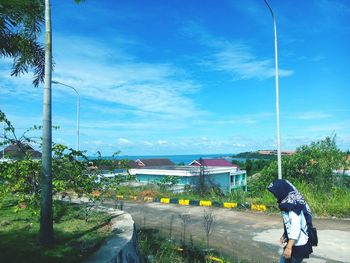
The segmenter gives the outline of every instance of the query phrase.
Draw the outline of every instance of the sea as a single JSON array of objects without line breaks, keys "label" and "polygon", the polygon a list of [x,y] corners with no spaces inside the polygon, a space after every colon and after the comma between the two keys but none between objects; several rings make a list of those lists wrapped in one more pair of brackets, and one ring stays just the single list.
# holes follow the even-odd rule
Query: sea
[{"label": "sea", "polygon": [[[201,158],[206,159],[214,159],[223,158],[231,162],[232,160],[236,160],[240,161],[245,162],[246,158],[236,158],[235,159],[234,154],[190,154],[186,155],[138,155],[140,156],[132,155],[119,155],[115,157],[108,156],[104,156],[101,158],[106,160],[119,159],[127,159],[131,160],[144,159],[165,158],[169,159],[176,164],[184,163],[186,166],[194,160],[197,160]],[[96,157],[91,157],[88,159],[96,159]]]}]

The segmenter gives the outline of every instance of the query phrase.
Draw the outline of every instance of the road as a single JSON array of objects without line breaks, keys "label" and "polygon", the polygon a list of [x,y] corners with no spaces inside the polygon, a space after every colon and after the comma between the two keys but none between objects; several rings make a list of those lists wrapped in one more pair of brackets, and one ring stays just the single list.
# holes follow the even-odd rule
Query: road
[{"label": "road", "polygon": [[[242,211],[220,208],[210,208],[215,217],[214,230],[210,237],[210,246],[236,262],[279,262],[279,256],[282,250],[278,243],[279,238],[283,232],[281,217],[277,214],[269,214],[260,212]],[[198,241],[205,245],[205,234],[203,226],[203,216],[204,210],[209,208],[190,206],[183,206],[170,204],[152,203],[142,203],[124,202],[124,210],[131,214],[136,224],[150,228],[157,228],[165,235],[169,236],[171,217],[174,216],[172,231],[174,237],[179,238],[183,233],[183,229],[179,215],[184,213],[190,215],[190,220],[186,228],[186,242],[190,242],[191,237],[198,245]],[[303,261],[310,263],[323,263],[350,262],[350,220],[328,219],[314,219],[314,225],[318,229],[319,241],[319,246],[314,248],[314,252],[310,258]]]}]

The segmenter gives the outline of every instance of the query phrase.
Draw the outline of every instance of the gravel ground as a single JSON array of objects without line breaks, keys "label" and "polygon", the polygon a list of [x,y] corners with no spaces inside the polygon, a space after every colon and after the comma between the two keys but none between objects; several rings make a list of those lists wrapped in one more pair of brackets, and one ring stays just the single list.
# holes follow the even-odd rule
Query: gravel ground
[{"label": "gravel ground", "polygon": [[[278,243],[279,238],[283,231],[281,217],[277,214],[270,214],[259,212],[233,210],[221,208],[210,208],[211,210],[215,217],[214,230],[210,237],[210,246],[214,248],[237,262],[279,262],[279,256],[282,250]],[[186,228],[186,241],[190,243],[190,238],[197,242],[201,242],[205,245],[205,234],[203,226],[203,211],[209,208],[190,206],[183,206],[170,204],[152,203],[142,203],[124,202],[124,210],[131,214],[136,224],[151,228],[151,227],[159,229],[165,235],[169,235],[171,216],[174,215],[173,232],[173,237],[180,238],[183,233],[183,228],[178,215],[185,213],[190,215],[190,220]],[[314,252],[310,258],[303,261],[310,263],[333,262],[350,262],[349,242],[350,238],[350,220],[332,219],[314,219],[314,225],[318,229],[319,241],[319,246],[314,248]]]}]

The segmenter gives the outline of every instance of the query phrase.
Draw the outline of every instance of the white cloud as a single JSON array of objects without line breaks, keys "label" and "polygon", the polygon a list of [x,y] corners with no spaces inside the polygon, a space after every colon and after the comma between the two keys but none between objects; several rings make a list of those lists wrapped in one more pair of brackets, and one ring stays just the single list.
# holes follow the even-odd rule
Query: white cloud
[{"label": "white cloud", "polygon": [[[208,65],[212,66],[212,68],[218,71],[225,71],[233,74],[234,78],[241,79],[249,79],[253,78],[262,79],[270,78],[275,76],[275,70],[273,62],[271,59],[259,59],[251,52],[248,47],[243,45],[229,44],[222,45],[222,49],[213,54],[212,60]],[[279,76],[289,76],[293,74],[292,70],[279,69]]]},{"label": "white cloud", "polygon": [[[238,41],[221,38],[210,34],[201,26],[195,23],[190,23],[182,30],[186,35],[191,37],[202,45],[210,49],[207,55],[202,56],[205,58],[198,64],[206,67],[211,70],[218,71],[223,71],[232,75],[235,80],[242,79],[263,79],[270,78],[275,76],[275,71],[273,58],[265,59],[267,58],[258,58],[253,49],[248,45]],[[283,77],[292,75],[294,71],[285,69],[279,68],[279,76]]]},{"label": "white cloud", "polygon": [[158,140],[157,143],[159,145],[164,145],[168,143],[166,140]]},{"label": "white cloud", "polygon": [[[83,96],[128,107],[130,110],[163,114],[164,115],[187,117],[193,116],[202,113],[188,95],[192,94],[199,91],[200,86],[187,77],[183,70],[170,63],[149,63],[137,61],[137,59],[127,54],[118,46],[111,48],[87,39],[81,39],[77,38],[74,43],[65,39],[60,39],[59,41],[64,49],[58,49],[56,57],[56,65],[54,75],[56,80],[76,87]],[[66,53],[72,54],[68,59]],[[101,49],[107,50],[101,54]],[[79,49],[75,48],[79,45]]]},{"label": "white cloud", "polygon": [[151,147],[155,144],[152,144],[154,143],[147,141],[142,142],[144,143],[144,145]]},{"label": "white cloud", "polygon": [[262,113],[250,114],[244,114],[227,116],[223,118],[216,117],[212,119],[206,118],[208,119],[199,119],[195,121],[195,124],[202,125],[251,125],[265,121],[273,119],[275,115],[274,113],[264,112],[260,112]]},{"label": "white cloud", "polygon": [[133,142],[127,139],[123,138],[119,138],[117,142],[119,144],[117,145],[123,146],[132,145],[133,143]]},{"label": "white cloud", "polygon": [[322,134],[326,134],[326,136],[330,136],[332,133],[345,132],[343,131],[348,132],[350,128],[350,122],[348,121],[341,121],[337,122],[330,122],[321,124],[306,126],[304,130],[304,131],[309,132],[322,132]]},{"label": "white cloud", "polygon": [[[170,63],[153,63],[141,62],[124,50],[123,46],[109,46],[114,43],[105,44],[86,38],[72,37],[55,37],[55,67],[52,79],[72,86],[76,88],[80,94],[82,99],[86,98],[96,100],[102,103],[113,103],[117,106],[122,106],[137,113],[144,112],[156,113],[171,118],[183,118],[195,116],[203,113],[189,96],[199,91],[200,85],[189,78],[184,70]],[[9,70],[0,68],[1,79],[1,95],[24,96],[30,97],[39,95],[31,90],[31,75],[26,75],[20,79],[11,78]],[[67,96],[67,88],[57,85],[53,85],[53,94],[56,98],[60,96]]]},{"label": "white cloud", "polygon": [[88,141],[83,143],[90,144],[91,143],[96,146],[100,146],[104,145],[104,142],[101,140],[91,140],[93,141]]},{"label": "white cloud", "polygon": [[302,120],[315,120],[324,119],[332,117],[332,115],[328,114],[328,113],[312,111],[308,111],[310,112],[305,112],[293,114],[291,117],[292,118]]}]

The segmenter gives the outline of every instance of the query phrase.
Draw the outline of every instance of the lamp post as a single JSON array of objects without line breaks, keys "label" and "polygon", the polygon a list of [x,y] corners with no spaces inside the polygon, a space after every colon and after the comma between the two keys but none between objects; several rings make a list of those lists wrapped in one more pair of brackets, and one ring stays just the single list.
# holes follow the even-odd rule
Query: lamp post
[{"label": "lamp post", "polygon": [[274,30],[274,38],[275,58],[275,77],[276,97],[276,118],[277,138],[277,149],[278,169],[278,179],[282,179],[282,168],[281,155],[280,134],[280,122],[279,101],[279,89],[278,68],[278,54],[277,39],[276,18],[274,14],[272,9],[267,1],[268,0],[264,0],[264,1],[268,8],[273,18]]},{"label": "lamp post", "polygon": [[77,151],[79,151],[79,146],[80,144],[79,139],[79,135],[80,117],[80,96],[77,90],[73,87],[69,85],[56,81],[52,80],[52,83],[60,85],[65,86],[72,89],[77,95],[77,124],[76,131],[77,135],[76,144]]}]

